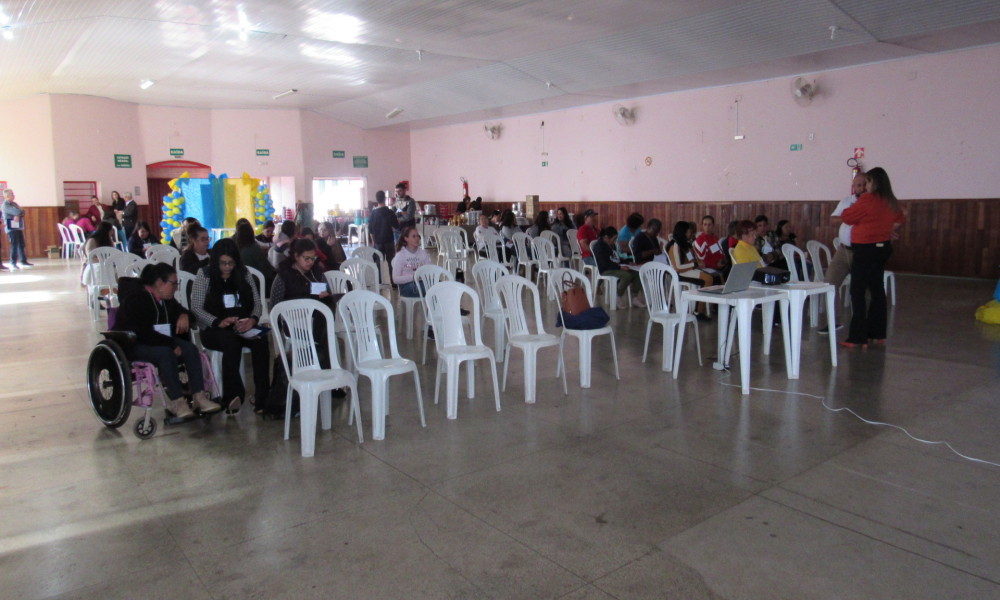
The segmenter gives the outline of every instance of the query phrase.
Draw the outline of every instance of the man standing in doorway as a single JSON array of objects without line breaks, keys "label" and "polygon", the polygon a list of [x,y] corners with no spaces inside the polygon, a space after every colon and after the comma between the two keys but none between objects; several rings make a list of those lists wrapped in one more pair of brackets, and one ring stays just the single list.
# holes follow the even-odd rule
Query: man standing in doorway
[{"label": "man standing in doorway", "polygon": [[[395,255],[394,240],[394,231],[400,228],[400,223],[395,213],[386,206],[386,196],[384,191],[380,190],[376,192],[376,207],[369,216],[369,235],[375,249],[382,253],[386,261],[390,264]],[[379,272],[381,275],[381,268],[379,264]]]},{"label": "man standing in doorway", "polygon": [[[851,272],[853,258],[853,251],[851,247],[851,234],[852,226],[841,222],[838,233],[841,246],[837,248],[825,274],[825,283],[832,284],[837,290]],[[859,170],[852,182],[851,194],[842,199],[832,214],[835,221],[839,221],[843,211],[852,206],[866,190],[866,180],[865,173]],[[829,334],[829,325],[817,331],[823,335]],[[838,323],[837,329],[842,328],[842,324]]]},{"label": "man standing in doorway", "polygon": [[398,215],[399,227],[400,229],[411,226],[415,226],[416,222],[416,201],[408,195],[406,182],[401,182],[396,185],[395,192],[396,199],[395,204],[395,208]]},{"label": "man standing in doorway", "polygon": [[138,220],[138,204],[134,201],[131,193],[127,192],[124,195],[125,206],[122,211],[122,224],[124,231],[125,241],[131,238],[132,233]]},{"label": "man standing in doorway", "polygon": [[[15,201],[14,192],[8,188],[3,191],[4,200],[2,207],[2,214],[11,246],[10,253],[11,269],[17,269],[35,266],[28,262],[25,254],[24,221],[25,212]],[[18,266],[18,256],[20,257],[22,263]]]}]

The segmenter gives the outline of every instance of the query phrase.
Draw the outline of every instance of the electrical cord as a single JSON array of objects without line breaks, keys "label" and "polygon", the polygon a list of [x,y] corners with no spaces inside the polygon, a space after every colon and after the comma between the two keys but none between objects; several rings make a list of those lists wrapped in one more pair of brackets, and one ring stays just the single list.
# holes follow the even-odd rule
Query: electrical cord
[{"label": "electrical cord", "polygon": [[[781,393],[796,396],[803,396],[819,400],[824,408],[834,413],[847,412],[863,422],[871,425],[888,427],[900,430],[910,438],[920,443],[931,445],[942,445],[961,458],[974,462],[1000,467],[998,463],[965,455],[958,451],[947,441],[924,440],[913,435],[903,427],[894,424],[869,420],[864,418],[848,407],[834,408],[825,403],[825,397],[799,392],[751,387],[750,389],[756,391]],[[740,385],[723,382],[732,375],[727,368],[723,368],[728,373],[718,381],[720,385],[730,387],[741,388]]]}]

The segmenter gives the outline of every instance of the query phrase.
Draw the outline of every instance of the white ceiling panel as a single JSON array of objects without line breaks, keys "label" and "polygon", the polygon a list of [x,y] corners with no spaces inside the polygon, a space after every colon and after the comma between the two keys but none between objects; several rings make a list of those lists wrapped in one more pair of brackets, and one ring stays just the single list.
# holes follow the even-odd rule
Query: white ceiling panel
[{"label": "white ceiling panel", "polygon": [[[304,108],[368,128],[416,128],[483,117],[489,118],[706,85],[720,85],[916,54],[1000,43],[1000,0],[272,0],[0,0],[0,28],[9,27],[0,38],[0,101],[37,93],[90,94],[134,102],[195,107]],[[405,112],[390,122],[383,115],[398,105]],[[274,94],[296,88],[299,93],[273,101]],[[137,87],[143,78],[157,83],[144,92]]]}]

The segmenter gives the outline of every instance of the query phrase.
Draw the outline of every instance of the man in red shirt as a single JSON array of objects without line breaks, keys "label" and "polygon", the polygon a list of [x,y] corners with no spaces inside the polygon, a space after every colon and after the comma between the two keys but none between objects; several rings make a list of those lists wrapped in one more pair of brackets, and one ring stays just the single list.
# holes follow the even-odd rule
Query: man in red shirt
[{"label": "man in red shirt", "polygon": [[598,213],[588,208],[583,214],[585,221],[583,225],[578,228],[577,233],[577,239],[581,248],[581,253],[584,263],[596,267],[597,263],[590,250],[590,244],[599,239],[598,230]]},{"label": "man in red shirt", "polygon": [[725,255],[719,243],[719,238],[714,234],[715,224],[714,218],[709,215],[705,215],[701,221],[701,225],[702,231],[698,236],[694,244],[695,253],[700,260],[704,263],[707,268],[715,270],[722,270],[726,264]]}]

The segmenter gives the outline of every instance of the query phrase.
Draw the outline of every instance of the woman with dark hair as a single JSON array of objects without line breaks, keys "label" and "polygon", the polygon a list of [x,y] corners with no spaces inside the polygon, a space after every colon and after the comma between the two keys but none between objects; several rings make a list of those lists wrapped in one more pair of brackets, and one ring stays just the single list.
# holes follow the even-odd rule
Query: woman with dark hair
[{"label": "woman with dark hair", "polygon": [[[83,253],[85,260],[81,275],[82,284],[86,286],[89,278],[89,271],[93,268],[89,260],[89,253],[96,248],[105,247],[115,248],[111,235],[113,225],[109,222],[105,221],[101,221],[95,230],[88,238],[84,246]],[[94,265],[98,264],[95,261]]]},{"label": "woman with dark hair", "polygon": [[511,209],[506,209],[502,215],[500,225],[500,233],[503,240],[503,247],[504,251],[507,256],[515,256],[515,252],[513,238],[514,234],[522,232],[516,224],[516,217]]},{"label": "woman with dark hair", "polygon": [[267,258],[265,251],[257,242],[254,235],[254,230],[250,222],[237,224],[234,239],[244,265],[256,269],[263,274],[265,282],[265,289],[261,291],[266,299],[268,292],[271,288],[276,275],[276,271]]},{"label": "woman with dark hair", "polygon": [[272,220],[266,220],[262,227],[262,233],[256,236],[257,242],[264,247],[269,248],[273,243],[275,225]]},{"label": "woman with dark hair", "polygon": [[144,221],[138,221],[134,228],[131,236],[128,241],[128,251],[142,258],[145,258],[145,254],[148,249],[155,241],[152,236],[149,225]]},{"label": "woman with dark hair", "polygon": [[469,210],[480,211],[482,210],[482,197],[478,197],[473,201],[472,201],[470,205]]},{"label": "woman with dark hair", "polygon": [[400,295],[404,297],[420,297],[414,277],[415,271],[421,267],[432,263],[425,249],[420,247],[420,233],[415,227],[404,227],[396,244],[395,255],[391,263],[392,271],[392,280],[398,287]]},{"label": "woman with dark hair", "polygon": [[250,348],[252,358],[256,398],[266,399],[270,391],[270,344],[266,334],[262,338],[260,330],[255,328],[262,314],[262,302],[252,276],[243,264],[240,252],[234,240],[227,238],[218,241],[212,249],[209,265],[198,272],[193,288],[191,307],[201,332],[201,340],[205,348],[222,352],[222,403],[229,415],[238,412],[246,395],[241,370],[243,348]]},{"label": "woman with dark hair", "polygon": [[[696,229],[691,228],[691,224],[684,221],[678,221],[674,227],[671,241],[667,245],[667,251],[669,259],[681,282],[693,284],[700,288],[712,285],[716,282],[712,275],[699,269],[700,261],[696,256],[692,243]],[[699,303],[700,310],[696,316],[700,319],[705,320],[709,318],[707,307],[703,303]]]},{"label": "woman with dark hair", "polygon": [[123,298],[117,311],[113,330],[131,332],[135,335],[134,359],[155,365],[169,401],[167,411],[177,417],[188,418],[195,416],[185,397],[178,371],[178,357],[184,365],[187,375],[189,390],[193,397],[194,408],[203,415],[220,411],[222,407],[211,400],[205,388],[200,353],[194,344],[180,336],[187,336],[191,322],[191,313],[182,307],[174,298],[178,285],[177,271],[169,263],[159,263],[145,266],[140,276],[143,289]]},{"label": "woman with dark hair", "polygon": [[555,221],[552,225],[551,230],[559,235],[561,246],[561,255],[565,257],[569,257],[571,252],[567,236],[567,231],[575,228],[569,217],[569,213],[565,207],[560,207],[556,210],[555,217]]},{"label": "woman with dark hair", "polygon": [[180,269],[195,276],[200,269],[208,266],[210,257],[209,252],[209,235],[207,229],[203,227],[199,224],[195,223],[188,226],[186,235],[188,242],[186,249],[182,252],[180,260]]},{"label": "woman with dark hair", "polygon": [[289,254],[279,266],[270,298],[272,307],[285,300],[309,298],[331,303],[325,299],[330,297],[323,273],[318,264],[319,258],[315,243],[311,240],[299,238],[293,241],[288,248]]},{"label": "woman with dark hair", "polygon": [[338,270],[341,264],[347,260],[346,253],[337,235],[335,222],[324,222],[319,224],[318,229],[318,236],[316,240],[317,245],[327,258],[326,271]]},{"label": "woman with dark hair", "polygon": [[[866,172],[866,193],[861,195],[855,204],[844,210],[841,216],[843,222],[851,226],[851,247],[853,254],[851,281],[852,318],[848,339],[840,344],[847,347],[865,347],[869,344],[884,345],[887,331],[887,308],[884,280],[885,265],[892,253],[891,239],[894,229],[905,222],[905,217],[893,192],[888,175],[884,169],[877,167]],[[866,291],[871,297],[866,308]]]},{"label": "woman with dark hair", "polygon": [[301,227],[298,234],[300,239],[307,239],[316,244],[318,260],[316,265],[323,271],[332,270],[327,268],[328,256],[322,249],[316,239],[316,237],[312,229],[308,227]]},{"label": "woman with dark hair", "polygon": [[110,206],[111,210],[116,212],[116,213],[124,211],[126,203],[124,199],[121,197],[117,191],[111,191],[111,201]]},{"label": "woman with dark hair", "polygon": [[281,223],[278,235],[276,236],[274,244],[269,251],[268,256],[269,261],[277,268],[289,256],[288,252],[291,244],[296,238],[297,234],[297,227],[294,221],[290,220],[286,220]]},{"label": "woman with dark hair", "polygon": [[643,216],[637,212],[633,212],[626,220],[626,223],[618,233],[618,252],[622,258],[631,261],[632,257],[629,247],[630,240],[638,234],[645,220]]},{"label": "woman with dark hair", "polygon": [[647,306],[641,296],[642,289],[638,271],[632,270],[630,266],[621,264],[617,243],[618,231],[613,227],[606,227],[599,232],[599,241],[594,246],[593,254],[599,271],[601,275],[613,276],[618,278],[617,293],[617,308],[622,309],[629,308],[625,297],[626,291],[631,287],[634,296],[632,301],[632,305],[639,308]]},{"label": "woman with dark hair", "polygon": [[466,212],[469,208],[471,201],[470,197],[466,194],[458,204],[456,208],[456,214],[461,214]]},{"label": "woman with dark hair", "polygon": [[534,238],[539,237],[542,232],[552,230],[549,221],[549,215],[547,211],[539,211],[532,226],[526,232],[529,237]]}]

